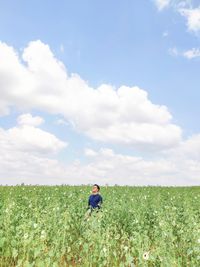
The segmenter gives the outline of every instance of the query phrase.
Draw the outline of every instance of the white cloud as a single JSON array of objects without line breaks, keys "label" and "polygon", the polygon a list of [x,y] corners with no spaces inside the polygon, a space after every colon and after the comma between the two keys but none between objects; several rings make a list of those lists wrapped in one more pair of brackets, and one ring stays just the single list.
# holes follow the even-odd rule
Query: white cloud
[{"label": "white cloud", "polygon": [[200,161],[200,134],[196,134],[198,135],[194,135],[184,142],[182,146],[182,150],[184,154],[185,155],[186,155],[191,159],[195,160]]},{"label": "white cloud", "polygon": [[175,150],[174,148],[165,153],[172,158],[178,157],[180,159],[187,159],[191,160],[198,161],[200,162],[200,134],[197,134],[192,136],[186,140],[181,142],[177,148]]},{"label": "white cloud", "polygon": [[87,177],[87,182],[93,183],[97,181],[102,184],[106,183],[111,184],[148,185],[198,185],[200,182],[199,174],[200,168],[200,155],[199,151],[200,141],[200,136],[194,136],[181,144],[176,149],[153,160],[145,160],[144,158],[124,155],[115,153],[112,149],[103,148],[98,151],[96,151],[89,149],[88,157],[91,161],[86,165],[79,164],[76,170],[84,176],[73,178],[76,180],[80,180],[80,184],[83,177]]},{"label": "white cloud", "polygon": [[153,104],[150,100],[146,91],[135,86],[131,87],[123,86],[116,88],[110,85],[104,84],[100,86],[96,89],[92,88],[76,74],[68,75],[68,74],[63,64],[55,58],[48,45],[43,44],[41,41],[30,42],[24,50],[22,57],[26,64],[23,64],[14,49],[3,43],[0,44],[0,92],[3,105],[0,109],[3,113],[11,106],[17,107],[21,110],[26,108],[42,110],[52,114],[59,114],[72,124],[76,130],[85,134],[94,139],[106,142],[121,143],[144,148],[153,147],[160,149],[173,146],[181,140],[181,128],[171,122],[172,116],[166,106]]},{"label": "white cloud", "polygon": [[38,116],[33,117],[30,113],[26,113],[28,114],[23,114],[18,117],[17,121],[19,125],[24,125],[37,126],[41,125],[44,121],[44,119],[42,117]]},{"label": "white cloud", "polygon": [[[145,123],[141,124],[133,123],[127,124],[129,123],[119,124],[113,125],[107,128],[107,132],[103,129],[91,129],[87,134],[97,140],[106,141],[110,143],[119,143],[124,144],[131,145],[138,148],[154,149],[156,150],[161,148],[168,148],[177,144],[180,140],[180,130],[177,126],[173,125],[166,125],[168,126],[152,124]],[[169,133],[173,133],[173,136],[169,134]]]},{"label": "white cloud", "polygon": [[[108,184],[112,185],[116,184],[143,185],[197,185],[200,181],[199,175],[200,171],[200,135],[193,136],[187,140],[181,143],[177,147],[159,155],[159,157],[149,160],[136,156],[125,155],[115,152],[109,148],[102,148],[98,150],[94,150],[90,148],[86,148],[84,152],[88,160],[83,163],[76,159],[71,163],[65,165],[55,159],[49,158],[53,153],[58,151],[66,146],[66,144],[45,132],[35,132],[34,126],[25,126],[21,127],[15,127],[8,130],[0,129],[0,184],[14,184],[24,182],[27,184],[60,184],[64,183],[69,184],[84,184],[97,182],[101,184]],[[49,141],[45,148],[40,144],[44,142],[43,136]],[[31,137],[35,134],[35,138]]]},{"label": "white cloud", "polygon": [[171,48],[170,47],[169,51],[168,51],[171,56],[178,56],[179,54],[178,49],[175,47]]},{"label": "white cloud", "polygon": [[189,59],[194,59],[192,58],[200,57],[200,49],[198,48],[193,48],[189,50],[184,52],[183,55],[185,57]]},{"label": "white cloud", "polygon": [[0,100],[0,117],[4,116],[9,114],[9,110],[8,103],[7,104],[4,100]]},{"label": "white cloud", "polygon": [[179,51],[175,46],[174,48],[170,48],[168,51],[170,55],[176,57],[181,56],[182,58],[182,56],[188,59],[192,59],[195,58],[200,57],[200,49],[198,48],[193,48],[186,51]]},{"label": "white cloud", "polygon": [[[11,128],[7,130],[0,128],[0,180],[0,184],[15,184],[23,182],[28,183],[39,183],[48,184],[55,183],[55,178],[63,173],[63,169],[61,164],[56,159],[52,159],[58,152],[66,147],[67,143],[60,140],[57,137],[50,133],[42,130],[29,124],[31,120],[27,120],[28,124],[24,124],[26,120],[23,120],[23,125]],[[24,114],[18,117],[18,121],[23,118],[31,118],[33,123],[37,121],[38,117],[32,117],[31,114]],[[43,120],[40,116],[40,122]]]},{"label": "white cloud", "polygon": [[55,122],[55,124],[60,125],[69,125],[69,124],[66,120],[62,119],[57,119]]},{"label": "white cloud", "polygon": [[176,11],[183,8],[192,8],[192,2],[194,1],[190,0],[154,0],[154,2],[158,10],[160,11],[168,7],[172,8]]},{"label": "white cloud", "polygon": [[189,8],[191,9],[185,8],[179,9],[180,14],[186,18],[187,20],[187,26],[189,31],[192,31],[196,33],[200,30],[200,7],[196,8]]},{"label": "white cloud", "polygon": [[87,148],[85,150],[85,155],[91,157],[93,157],[97,155],[97,154],[94,150]]},{"label": "white cloud", "polygon": [[177,10],[181,9],[182,8],[188,8],[190,7],[191,9],[193,2],[193,0],[173,0],[171,3],[173,7]]},{"label": "white cloud", "polygon": [[54,135],[37,128],[28,125],[24,125],[21,127],[15,127],[8,130],[7,131],[8,142],[14,146],[18,149],[20,149],[24,151],[36,152],[48,154],[49,153],[56,153],[61,149],[65,147],[66,145],[65,143],[57,139]]},{"label": "white cloud", "polygon": [[43,118],[39,117],[32,117],[30,113],[28,119],[27,118],[27,113],[18,117],[18,122],[20,122],[19,126],[11,128],[7,130],[0,128],[0,143],[1,151],[5,150],[10,151],[14,151],[29,152],[35,154],[53,154],[58,152],[67,146],[67,143],[62,141],[57,138],[52,134],[34,126],[33,124],[30,124],[31,119],[33,123],[39,122],[39,118],[41,123],[42,119]]},{"label": "white cloud", "polygon": [[154,2],[158,10],[160,11],[168,7],[172,8],[175,12],[177,12],[181,15],[186,18],[188,30],[195,33],[199,32],[200,28],[200,6],[195,8],[193,7],[194,5],[194,1],[190,0],[154,0]]},{"label": "white cloud", "polygon": [[169,6],[171,1],[172,0],[154,0],[157,7],[159,11],[160,11]]}]

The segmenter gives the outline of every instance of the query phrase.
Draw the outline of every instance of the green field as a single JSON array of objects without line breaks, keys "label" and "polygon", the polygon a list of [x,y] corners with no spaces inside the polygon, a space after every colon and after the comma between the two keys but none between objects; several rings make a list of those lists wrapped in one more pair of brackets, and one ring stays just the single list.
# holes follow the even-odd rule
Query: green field
[{"label": "green field", "polygon": [[200,267],[200,187],[130,187],[126,186],[102,187],[101,192],[104,200],[102,212],[95,213],[90,217],[86,217],[87,202],[91,187],[83,186],[0,186],[0,266],[27,266],[45,267],[68,266],[107,266],[111,267],[138,266],[183,266]]}]

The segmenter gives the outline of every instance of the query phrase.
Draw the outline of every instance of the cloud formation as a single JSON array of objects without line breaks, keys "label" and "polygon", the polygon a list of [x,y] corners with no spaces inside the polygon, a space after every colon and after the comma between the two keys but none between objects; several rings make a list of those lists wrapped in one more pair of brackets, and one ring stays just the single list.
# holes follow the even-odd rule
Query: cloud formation
[{"label": "cloud formation", "polygon": [[193,48],[189,50],[188,50],[183,53],[183,56],[189,59],[191,59],[195,58],[200,57],[200,49],[198,48]]},{"label": "cloud formation", "polygon": [[33,116],[29,113],[23,113],[17,119],[17,125],[9,129],[0,128],[0,183],[11,184],[23,182],[27,183],[56,184],[66,183],[70,184],[93,183],[97,180],[102,184],[159,185],[188,185],[199,183],[200,161],[200,135],[195,135],[184,141],[181,135],[181,128],[172,123],[172,116],[166,106],[154,104],[150,100],[146,91],[136,86],[131,87],[123,86],[117,88],[107,84],[103,84],[96,88],[91,87],[76,74],[69,74],[63,64],[55,58],[49,47],[40,41],[30,43],[24,50],[21,58],[13,48],[3,43],[0,44],[0,61],[6,64],[0,64],[0,91],[1,95],[0,110],[2,117],[13,107],[23,110],[40,110],[63,117],[56,123],[61,124],[71,123],[75,130],[103,143],[128,145],[129,148],[154,149],[159,153],[154,155],[151,160],[136,156],[129,156],[117,153],[112,149],[104,147],[98,150],[90,148],[85,148],[86,161],[81,162],[77,159],[65,166],[55,158],[56,154],[69,145],[43,129],[39,128],[45,121],[41,116]]},{"label": "cloud formation", "polygon": [[46,155],[36,155],[28,153],[24,151],[19,151],[12,149],[4,155],[0,155],[0,183],[5,184],[14,184],[22,182],[36,184],[92,184],[97,182],[103,185],[107,184],[112,185],[116,184],[121,185],[160,185],[171,186],[178,185],[182,186],[191,185],[198,185],[200,181],[199,176],[200,169],[199,150],[200,138],[197,136],[183,143],[177,150],[156,159],[146,160],[144,158],[136,156],[129,156],[114,152],[112,149],[104,147],[98,150],[86,149],[85,153],[88,158],[89,162],[85,163],[75,160],[71,164],[65,165],[55,159],[51,159]]},{"label": "cloud formation", "polygon": [[155,3],[159,11],[160,11],[169,6],[170,5],[170,1],[172,0],[155,0]]},{"label": "cloud formation", "polygon": [[44,121],[40,116],[33,117],[29,114],[24,114],[19,116],[17,120],[18,122],[18,126],[5,130],[2,128],[0,128],[0,149],[4,157],[7,151],[28,152],[32,154],[43,155],[47,154],[48,155],[54,154],[59,152],[59,151],[67,146],[67,143],[60,140],[52,134],[41,129],[35,126]]},{"label": "cloud formation", "polygon": [[167,8],[168,7],[172,8],[175,12],[177,12],[182,16],[186,18],[186,23],[188,31],[190,31],[194,33],[198,33],[200,29],[200,6],[196,7],[194,7],[194,1],[190,0],[154,0],[154,2],[158,10],[161,11]]},{"label": "cloud formation", "polygon": [[55,136],[33,125],[36,121],[45,122],[39,115],[35,117],[30,114],[22,114],[17,119],[18,125],[7,130],[0,128],[0,148],[1,152],[0,159],[0,184],[18,184],[23,182],[27,184],[90,184],[97,181],[101,184],[108,184],[112,185],[116,184],[143,185],[195,185],[199,184],[200,160],[200,135],[195,135],[180,143],[174,148],[169,149],[155,156],[150,159],[146,159],[142,157],[115,153],[113,149],[103,147],[97,150],[90,148],[85,148],[84,154],[87,160],[81,162],[76,159],[72,162],[64,165],[55,158],[56,154],[63,149],[67,147],[67,143],[60,140]]},{"label": "cloud formation", "polygon": [[196,33],[199,32],[200,28],[200,7],[196,8],[187,8],[179,9],[180,14],[186,18],[187,22],[187,26],[188,30]]},{"label": "cloud formation", "polygon": [[[124,86],[118,88],[104,83],[97,88],[90,87],[81,77],[76,74],[69,75],[63,63],[57,60],[48,46],[40,41],[30,42],[24,50],[21,58],[13,48],[4,43],[0,43],[0,59],[2,63],[0,66],[0,80],[1,106],[0,110],[2,115],[9,112],[9,108],[14,106],[20,109],[35,109],[45,111],[51,114],[60,114],[73,126],[75,130],[88,136],[93,139],[105,142],[125,144],[132,146],[159,149],[164,149],[178,144],[181,140],[181,128],[171,122],[172,116],[166,106],[154,104],[150,101],[146,91],[136,86],[132,87]],[[27,117],[20,120],[28,120]],[[39,122],[30,122],[34,124]]]},{"label": "cloud formation", "polygon": [[37,126],[40,126],[43,122],[44,124],[44,119],[42,117],[38,116],[33,117],[30,113],[28,113],[20,115],[17,119],[18,124],[21,125]]},{"label": "cloud formation", "polygon": [[[85,149],[85,154],[90,160],[87,166],[84,167],[87,171],[92,170],[95,174],[98,180],[104,183],[115,184],[144,185],[198,185],[200,181],[199,175],[200,167],[200,135],[194,135],[181,143],[174,149],[165,153],[154,159],[148,160],[141,157],[128,156],[119,153],[115,153],[112,149],[102,148],[97,151],[90,149]],[[88,177],[92,177],[91,173]],[[93,181],[95,181],[94,176]]]},{"label": "cloud formation", "polygon": [[185,51],[181,51],[179,50],[175,47],[171,48],[168,51],[169,55],[174,56],[172,57],[177,57],[179,56],[184,57],[190,60],[196,58],[200,57],[200,49],[198,48],[193,48]]},{"label": "cloud formation", "polygon": [[52,182],[51,178],[54,177],[54,182],[55,184],[55,179],[61,172],[61,168],[59,163],[56,159],[50,158],[55,156],[58,152],[67,147],[67,143],[60,140],[54,135],[35,126],[39,126],[45,120],[38,116],[34,117],[30,114],[23,114],[17,118],[18,126],[6,130],[0,127],[0,149],[1,153],[0,158],[0,184],[15,184],[23,182],[28,183],[50,183]]}]

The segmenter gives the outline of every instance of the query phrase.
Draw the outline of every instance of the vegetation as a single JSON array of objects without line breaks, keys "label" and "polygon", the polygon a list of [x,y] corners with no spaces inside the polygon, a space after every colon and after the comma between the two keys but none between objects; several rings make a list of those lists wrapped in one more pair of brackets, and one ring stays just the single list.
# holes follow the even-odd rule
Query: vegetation
[{"label": "vegetation", "polygon": [[88,196],[92,187],[84,186],[0,186],[0,266],[5,267],[19,266],[28,267],[86,266],[91,267],[110,266],[114,267],[135,266],[167,266],[187,266],[196,267],[200,266],[200,187],[131,187],[125,186],[101,187],[101,192],[104,201],[102,211],[97,213],[93,212],[91,217],[86,214]]}]

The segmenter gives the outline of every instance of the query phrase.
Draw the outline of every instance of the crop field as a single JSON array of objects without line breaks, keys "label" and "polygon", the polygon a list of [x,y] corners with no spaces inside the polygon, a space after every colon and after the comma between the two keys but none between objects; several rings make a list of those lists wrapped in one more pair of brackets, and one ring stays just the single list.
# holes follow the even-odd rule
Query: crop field
[{"label": "crop field", "polygon": [[183,266],[200,267],[200,187],[131,187],[125,186],[101,187],[101,192],[104,202],[101,212],[93,212],[91,216],[87,215],[87,203],[91,188],[90,186],[0,186],[0,267],[7,267],[17,266],[28,267],[87,266],[96,267],[107,266],[112,267],[167,266],[171,267]]}]

